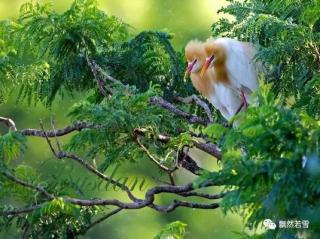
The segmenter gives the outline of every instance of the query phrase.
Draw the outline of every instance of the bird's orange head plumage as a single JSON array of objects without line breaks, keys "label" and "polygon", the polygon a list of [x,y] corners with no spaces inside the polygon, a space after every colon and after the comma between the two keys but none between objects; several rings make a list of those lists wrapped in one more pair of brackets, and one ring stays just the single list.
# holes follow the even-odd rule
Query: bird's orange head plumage
[{"label": "bird's orange head plumage", "polygon": [[202,65],[204,63],[205,59],[205,54],[203,46],[203,43],[197,40],[192,40],[186,45],[185,50],[185,56],[188,62],[188,63],[193,62],[196,58],[200,65]]},{"label": "bird's orange head plumage", "polygon": [[225,63],[226,59],[226,51],[224,47],[220,44],[216,42],[213,38],[209,38],[203,45],[205,53],[207,58],[213,57],[214,59],[214,64],[221,64]]},{"label": "bird's orange head plumage", "polygon": [[211,75],[207,73],[203,76],[205,77],[200,77],[200,71],[202,68],[205,62],[206,57],[204,49],[203,44],[202,42],[196,40],[192,40],[186,45],[185,50],[185,55],[188,62],[188,67],[186,73],[191,73],[191,80],[194,87],[202,94],[206,97],[207,97],[212,94],[213,94],[212,80]]},{"label": "bird's orange head plumage", "polygon": [[219,82],[226,84],[230,83],[229,82],[229,79],[226,67],[226,61],[227,55],[226,50],[223,45],[212,38],[209,38],[203,45],[204,50],[206,55],[206,61],[201,71],[201,78],[204,74],[208,69],[208,68],[213,66],[214,70],[214,79]]}]

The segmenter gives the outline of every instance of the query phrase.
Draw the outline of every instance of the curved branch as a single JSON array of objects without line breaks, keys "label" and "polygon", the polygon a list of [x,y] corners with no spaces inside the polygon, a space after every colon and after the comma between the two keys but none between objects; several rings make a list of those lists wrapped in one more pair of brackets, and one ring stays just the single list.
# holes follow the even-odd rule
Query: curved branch
[{"label": "curved branch", "polygon": [[41,125],[43,135],[44,135],[49,146],[54,156],[59,159],[68,158],[73,160],[79,163],[89,171],[91,172],[100,178],[111,183],[116,186],[117,186],[126,192],[128,196],[131,200],[135,201],[137,200],[130,190],[126,185],[122,184],[111,178],[102,173],[96,169],[91,165],[84,160],[77,156],[78,155],[68,153],[61,150],[58,143],[58,152],[56,152],[48,136],[47,137],[47,133],[44,129],[42,122],[40,122],[40,127]]}]

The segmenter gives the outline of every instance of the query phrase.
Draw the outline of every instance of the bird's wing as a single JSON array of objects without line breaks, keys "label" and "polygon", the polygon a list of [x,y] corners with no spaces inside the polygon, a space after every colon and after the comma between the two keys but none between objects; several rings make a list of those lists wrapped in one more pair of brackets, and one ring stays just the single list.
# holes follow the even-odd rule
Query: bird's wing
[{"label": "bird's wing", "polygon": [[232,41],[228,47],[226,67],[228,72],[229,77],[232,83],[236,85],[241,87],[245,91],[250,91],[250,93],[258,88],[258,82],[256,64],[253,58],[256,53],[254,46],[249,43],[244,43],[236,41]]},{"label": "bird's wing", "polygon": [[225,108],[228,113],[228,115],[229,119],[235,115],[241,103],[241,100],[240,95],[229,87],[228,87],[221,83],[217,83],[215,84],[216,88],[217,96],[218,97],[220,101],[222,106]]},{"label": "bird's wing", "polygon": [[210,95],[209,95],[208,99],[211,104],[218,110],[219,110],[223,117],[227,120],[229,120],[231,117],[230,113],[229,113],[227,108],[226,105],[223,104],[222,97],[223,93],[219,87],[214,86],[214,93]]}]

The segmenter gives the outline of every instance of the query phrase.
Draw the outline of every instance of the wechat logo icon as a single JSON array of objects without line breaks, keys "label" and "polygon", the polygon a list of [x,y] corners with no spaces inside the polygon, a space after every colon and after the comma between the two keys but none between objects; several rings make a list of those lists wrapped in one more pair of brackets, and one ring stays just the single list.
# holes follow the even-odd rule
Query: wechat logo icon
[{"label": "wechat logo icon", "polygon": [[272,230],[275,230],[276,228],[276,224],[270,219],[266,219],[263,221],[263,226],[264,224],[265,228]]}]

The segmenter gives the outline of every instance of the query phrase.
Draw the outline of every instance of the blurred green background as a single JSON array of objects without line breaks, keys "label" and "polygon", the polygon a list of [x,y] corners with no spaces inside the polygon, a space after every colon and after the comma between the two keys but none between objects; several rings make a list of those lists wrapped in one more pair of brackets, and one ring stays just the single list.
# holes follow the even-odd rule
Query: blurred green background
[{"label": "blurred green background", "polygon": [[[210,25],[218,18],[217,10],[226,3],[218,0],[159,0],[99,0],[100,8],[111,14],[119,17],[134,27],[134,33],[144,30],[155,29],[168,31],[174,34],[173,44],[180,51],[188,41],[193,38],[204,39],[210,36]],[[210,239],[214,238],[225,239],[239,238],[234,232],[240,232],[243,228],[241,217],[230,215],[224,216],[220,210],[194,210],[181,208],[169,214],[162,214],[149,209],[121,212],[104,223],[91,230],[86,238],[139,239],[153,238],[161,229],[164,225],[176,220],[180,220],[188,224],[188,239]],[[14,119],[19,129],[26,128],[39,128],[39,119],[43,120],[47,128],[50,128],[50,119],[54,117],[57,127],[63,127],[69,122],[66,116],[68,109],[76,100],[80,99],[81,95],[75,95],[71,98],[57,98],[53,106],[49,109],[40,104],[31,106],[24,102],[16,106],[16,92],[13,92],[8,103],[0,106],[0,115]],[[84,171],[71,162],[57,162],[51,157],[47,144],[41,139],[29,139],[27,154],[19,160],[38,169],[43,177],[55,175],[60,179],[64,177],[78,181],[82,179],[93,180],[87,177]],[[143,168],[138,164],[128,164],[121,169],[116,178],[123,176],[136,177],[148,177],[148,185],[156,184],[155,179],[160,177],[155,166],[147,162],[143,162]],[[0,19],[17,17],[22,0],[0,0]],[[72,0],[58,0],[54,1],[38,1],[42,2],[51,2],[56,10],[60,12],[68,8]],[[200,164],[213,169],[216,165],[215,160],[194,151],[201,160]],[[94,190],[91,195],[103,197],[119,197],[119,193],[110,191],[106,192]],[[192,176],[186,172],[179,171],[179,175],[174,175],[181,183],[189,181]],[[1,238],[16,238],[14,231],[0,235]],[[167,199],[159,198],[159,202],[165,203]],[[136,190],[137,195],[144,195],[140,191]],[[0,133],[4,132],[5,128],[0,128]],[[112,169],[106,172],[111,173]]]}]

